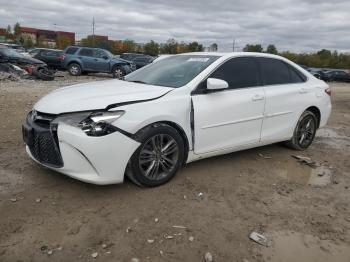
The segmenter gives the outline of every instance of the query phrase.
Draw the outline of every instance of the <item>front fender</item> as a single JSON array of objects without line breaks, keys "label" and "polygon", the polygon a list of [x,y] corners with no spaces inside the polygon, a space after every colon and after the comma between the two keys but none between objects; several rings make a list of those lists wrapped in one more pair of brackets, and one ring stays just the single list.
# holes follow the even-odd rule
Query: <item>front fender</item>
[{"label": "front fender", "polygon": [[192,145],[191,124],[190,114],[191,112],[191,100],[190,96],[184,96],[174,97],[167,95],[158,99],[146,102],[137,103],[115,108],[114,110],[124,110],[126,113],[112,124],[117,127],[131,134],[135,134],[144,127],[157,122],[171,122],[179,126],[186,134],[189,144]]}]

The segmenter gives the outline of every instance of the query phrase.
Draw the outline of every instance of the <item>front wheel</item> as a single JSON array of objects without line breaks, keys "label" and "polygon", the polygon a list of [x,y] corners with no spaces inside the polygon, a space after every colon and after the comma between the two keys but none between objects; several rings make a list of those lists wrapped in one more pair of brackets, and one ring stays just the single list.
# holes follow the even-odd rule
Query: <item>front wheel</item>
[{"label": "front wheel", "polygon": [[177,131],[177,130],[170,126],[165,124],[155,124],[155,125],[148,127],[140,132],[138,140],[141,141],[141,144],[132,157],[129,163],[130,170],[127,173],[128,177],[134,182],[139,185],[149,187],[153,187],[161,185],[167,182],[173,178],[183,162],[184,156],[184,144],[182,138]]},{"label": "front wheel", "polygon": [[125,73],[124,69],[120,66],[117,66],[113,67],[113,72],[112,70],[113,78],[122,79],[123,79],[124,75],[125,77]]},{"label": "front wheel", "polygon": [[286,142],[286,145],[293,149],[298,150],[304,150],[308,148],[311,144],[315,136],[317,128],[317,118],[313,112],[309,111],[305,111],[301,116],[299,119],[294,131],[292,139]]}]

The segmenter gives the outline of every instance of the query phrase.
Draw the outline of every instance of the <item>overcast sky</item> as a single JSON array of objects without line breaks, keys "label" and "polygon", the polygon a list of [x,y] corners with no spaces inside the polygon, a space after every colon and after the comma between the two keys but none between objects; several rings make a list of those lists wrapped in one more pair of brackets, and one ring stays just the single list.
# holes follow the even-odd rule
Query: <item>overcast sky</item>
[{"label": "overcast sky", "polygon": [[238,50],[242,49],[246,43],[260,43],[265,47],[270,43],[275,44],[279,50],[304,51],[314,51],[322,48],[335,49],[342,51],[350,51],[350,0],[344,0],[196,0],[100,0],[84,0],[80,1],[64,0],[28,0],[16,1],[0,0],[0,27],[4,27],[8,24],[13,24],[17,21],[24,26],[76,32],[77,40],[92,32],[92,17],[96,18],[95,34],[109,35],[110,39],[132,39],[138,42],[146,42],[152,39],[156,41],[164,42],[171,37],[179,41],[198,41],[206,45],[214,42],[218,43],[220,51],[232,51],[232,38],[236,38],[236,46]]}]

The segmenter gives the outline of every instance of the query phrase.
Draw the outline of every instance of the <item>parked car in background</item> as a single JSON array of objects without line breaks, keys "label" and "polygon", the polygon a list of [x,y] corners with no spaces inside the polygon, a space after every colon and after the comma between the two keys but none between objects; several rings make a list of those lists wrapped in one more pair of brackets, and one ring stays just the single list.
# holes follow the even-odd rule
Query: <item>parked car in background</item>
[{"label": "parked car in background", "polygon": [[144,56],[137,57],[131,61],[136,65],[136,69],[142,68],[143,67],[153,62],[154,58],[150,56],[146,55]]},{"label": "parked car in background", "polygon": [[136,66],[136,69],[142,68],[142,67],[152,63],[155,58],[151,56],[138,53],[124,53],[120,55],[120,58],[133,62]]},{"label": "parked car in background", "polygon": [[63,52],[62,50],[55,49],[39,48],[35,48],[28,52],[31,57],[35,58],[44,62],[48,65],[49,68],[57,69],[61,69],[62,56]]},{"label": "parked car in background", "polygon": [[6,47],[12,49],[13,49],[18,52],[21,53],[25,53],[25,49],[20,45],[16,44],[2,43],[0,43],[0,46]]},{"label": "parked car in background", "polygon": [[333,81],[348,82],[350,82],[350,76],[349,72],[347,72],[343,70],[333,70],[331,71],[332,79]]},{"label": "parked car in background", "polygon": [[120,56],[120,58],[128,61],[132,61],[134,59],[138,57],[141,57],[145,55],[138,53],[122,53]]},{"label": "parked car in background", "polygon": [[136,69],[136,65],[131,62],[116,57],[111,53],[107,50],[97,48],[70,46],[65,49],[61,58],[62,62],[62,68],[67,69],[71,75],[76,76],[80,75],[83,73],[96,72],[111,73],[114,78],[122,78]]},{"label": "parked car in background", "polygon": [[83,181],[96,184],[110,184],[123,182],[125,175],[138,185],[152,187],[162,185],[174,177],[179,169],[186,163],[213,156],[284,141],[290,147],[297,150],[304,150],[310,146],[318,129],[326,124],[331,112],[331,92],[329,86],[289,60],[279,56],[260,53],[232,53],[202,52],[176,55],[164,59],[140,69],[125,77],[125,81],[115,80],[86,83],[55,90],[38,101],[29,113],[23,126],[23,136],[27,152],[36,162],[54,170]]},{"label": "parked car in background", "polygon": [[321,70],[317,72],[319,73],[318,74],[321,76],[319,78],[324,81],[329,82],[333,81],[334,80],[333,76],[333,72],[329,70]]},{"label": "parked car in background", "polygon": [[18,52],[13,49],[3,46],[0,45],[0,61],[4,62],[8,62],[16,65],[20,67],[25,69],[31,67],[47,67],[46,63],[37,59],[27,56],[24,55]]}]

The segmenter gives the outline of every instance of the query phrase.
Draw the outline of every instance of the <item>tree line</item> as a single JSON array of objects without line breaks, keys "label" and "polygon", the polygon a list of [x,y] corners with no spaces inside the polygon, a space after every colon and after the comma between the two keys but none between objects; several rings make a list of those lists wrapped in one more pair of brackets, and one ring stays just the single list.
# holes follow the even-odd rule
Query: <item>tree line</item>
[{"label": "tree line", "polygon": [[[176,54],[190,52],[201,52],[205,50],[205,47],[201,44],[195,41],[190,43],[180,42],[174,39],[170,39],[165,42],[167,43],[158,43],[153,40],[144,44],[137,43],[133,40],[128,39],[124,40],[117,40],[101,41],[90,36],[81,40],[80,45],[84,46],[93,47],[99,47],[104,48],[108,50],[114,54],[131,53],[142,53],[153,56],[156,56],[160,54]],[[212,51],[217,51],[217,45],[218,44],[214,43],[207,48]]]},{"label": "tree line", "polygon": [[311,53],[296,53],[288,51],[284,51],[280,52],[277,50],[276,46],[272,44],[268,45],[266,49],[263,48],[261,44],[247,44],[243,49],[243,51],[248,52],[263,52],[272,54],[276,54],[284,57],[298,64],[303,65],[310,67],[324,68],[345,69],[350,69],[350,54],[346,53],[341,53],[337,51],[332,51],[327,49],[323,49],[319,51]]},{"label": "tree line", "polygon": [[[178,41],[172,38],[163,43],[158,43],[152,40],[144,44],[140,44],[131,39],[121,40],[112,40],[104,41],[90,36],[85,38],[81,39],[80,44],[82,46],[105,48],[114,54],[129,53],[134,53],[134,52],[147,54],[152,56],[156,56],[160,54],[174,54],[190,52],[200,52],[205,50],[214,52],[218,50],[218,45],[214,43],[205,48],[202,44],[195,41],[187,43]],[[346,53],[342,53],[325,49],[311,53],[296,53],[288,51],[279,52],[274,44],[269,44],[265,50],[261,44],[247,44],[243,49],[244,52],[262,52],[280,55],[296,63],[310,67],[329,68],[346,69],[350,69],[350,54]],[[39,37],[35,42],[29,37],[22,36],[19,23],[17,22],[12,28],[9,24],[6,29],[6,38],[11,40],[16,43],[21,44],[24,48],[43,47],[49,47],[48,44],[43,37]],[[63,49],[72,44],[70,39],[63,36],[58,36],[56,39],[56,48]]]}]

